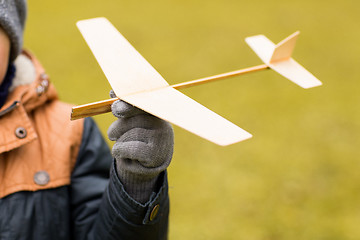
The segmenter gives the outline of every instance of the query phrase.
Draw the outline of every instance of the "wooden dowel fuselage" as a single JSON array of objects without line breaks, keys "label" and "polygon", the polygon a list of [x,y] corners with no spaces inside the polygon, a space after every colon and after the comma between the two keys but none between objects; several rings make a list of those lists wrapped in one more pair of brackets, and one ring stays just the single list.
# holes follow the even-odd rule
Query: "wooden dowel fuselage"
[{"label": "wooden dowel fuselage", "polygon": [[219,80],[244,74],[266,69],[269,68],[266,64],[262,64],[264,65],[260,65],[243,69],[238,70],[225,73],[212,76],[199,79],[185,82],[173,85],[170,86],[177,90],[181,89],[199,85],[201,84],[213,82]]},{"label": "wooden dowel fuselage", "polygon": [[[120,98],[112,98],[110,99],[101,101],[82,105],[76,106],[72,108],[71,119],[72,120],[88,117],[94,116],[100,114],[106,113],[111,111],[111,104]],[[223,79],[249,73],[267,69],[270,68],[265,64],[260,65],[243,69],[225,73],[212,76],[199,79],[181,83],[169,86],[178,90],[206,83],[212,82]]]}]

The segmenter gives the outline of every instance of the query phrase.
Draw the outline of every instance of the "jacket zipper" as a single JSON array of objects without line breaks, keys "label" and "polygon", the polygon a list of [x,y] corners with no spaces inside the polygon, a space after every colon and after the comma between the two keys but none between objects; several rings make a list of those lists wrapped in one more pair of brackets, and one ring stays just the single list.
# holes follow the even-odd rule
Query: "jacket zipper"
[{"label": "jacket zipper", "polygon": [[14,101],[9,107],[0,112],[0,117],[1,117],[12,111],[18,106],[19,102],[20,101]]}]

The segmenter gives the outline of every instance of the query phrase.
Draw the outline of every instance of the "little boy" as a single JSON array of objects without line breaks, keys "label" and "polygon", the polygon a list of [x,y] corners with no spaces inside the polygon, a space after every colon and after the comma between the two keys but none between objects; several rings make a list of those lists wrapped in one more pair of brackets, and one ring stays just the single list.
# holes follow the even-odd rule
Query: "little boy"
[{"label": "little boy", "polygon": [[27,51],[22,50],[22,41],[26,15],[26,0],[0,0],[0,239],[133,239],[167,239],[169,204],[166,169],[170,163],[173,151],[173,131],[171,125],[120,100],[112,105],[113,114],[119,118],[109,127],[108,134],[110,139],[116,141],[112,150],[113,157],[92,118],[70,122],[69,117],[71,106],[59,101],[55,89],[38,60]]}]

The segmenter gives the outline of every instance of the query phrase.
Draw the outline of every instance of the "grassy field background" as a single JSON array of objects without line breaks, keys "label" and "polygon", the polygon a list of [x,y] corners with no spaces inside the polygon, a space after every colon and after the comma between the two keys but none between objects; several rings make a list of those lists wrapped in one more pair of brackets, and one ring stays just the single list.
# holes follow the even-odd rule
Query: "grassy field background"
[{"label": "grassy field background", "polygon": [[[219,147],[175,126],[176,141],[174,157],[169,170],[169,179],[171,203],[169,239],[196,239],[293,240],[302,239],[311,240],[360,239],[360,165],[359,160],[360,114],[359,107],[360,19],[359,14],[360,2],[351,0],[335,1],[288,0],[258,1],[213,0],[201,1],[167,1],[163,0],[145,1],[92,0],[82,1],[50,1],[30,0],[25,46],[33,51],[42,62],[58,90],[62,100],[77,104],[82,104],[107,98],[110,87],[87,46],[75,26],[77,20],[101,16],[107,17],[154,67],[172,84],[259,64],[260,60],[244,42],[245,37],[263,33],[276,43],[297,30],[302,31],[293,57],[325,83],[322,87],[304,90],[272,71],[265,71],[192,88],[182,92],[252,133],[254,137],[250,140],[227,147]],[[114,118],[107,114],[95,118],[104,134]]]}]

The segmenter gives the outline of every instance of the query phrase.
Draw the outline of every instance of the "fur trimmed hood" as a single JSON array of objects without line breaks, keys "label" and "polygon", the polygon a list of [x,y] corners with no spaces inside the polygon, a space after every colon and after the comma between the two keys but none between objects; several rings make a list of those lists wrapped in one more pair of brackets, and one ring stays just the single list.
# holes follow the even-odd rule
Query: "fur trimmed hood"
[{"label": "fur trimmed hood", "polygon": [[11,110],[11,107],[17,105],[23,105],[28,112],[41,105],[48,101],[50,101],[58,98],[54,86],[50,83],[49,78],[45,71],[38,60],[30,53],[27,51],[23,51],[21,55],[18,56],[14,63],[16,68],[16,72],[13,81],[12,85],[9,90],[9,94],[6,102],[0,110],[0,117],[7,113],[7,111]]},{"label": "fur trimmed hood", "polygon": [[11,92],[18,86],[31,84],[36,78],[36,70],[34,65],[32,61],[26,55],[22,54],[18,56],[14,62],[14,64],[16,69],[15,76],[13,80],[13,82],[9,90]]}]

